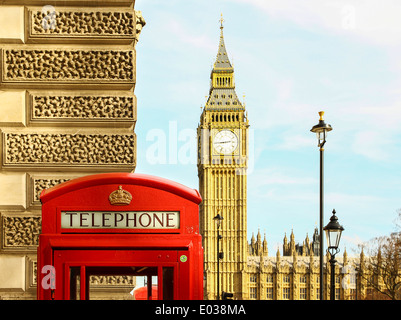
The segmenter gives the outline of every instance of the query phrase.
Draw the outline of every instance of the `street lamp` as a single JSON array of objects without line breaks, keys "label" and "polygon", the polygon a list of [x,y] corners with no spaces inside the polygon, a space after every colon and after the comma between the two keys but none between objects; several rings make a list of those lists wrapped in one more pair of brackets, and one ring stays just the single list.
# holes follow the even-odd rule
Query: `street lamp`
[{"label": "street lamp", "polygon": [[330,253],[331,257],[330,261],[331,267],[331,278],[330,283],[331,281],[330,287],[331,285],[330,294],[330,300],[335,300],[335,262],[336,264],[335,255],[341,250],[338,248],[342,232],[345,229],[338,223],[338,219],[335,214],[337,212],[333,209],[332,213],[333,213],[332,217],[330,218],[330,222],[324,227],[325,233],[326,231],[326,236],[328,247],[327,251]]},{"label": "street lamp", "polygon": [[222,237],[219,233],[219,231],[223,218],[219,213],[212,219],[215,221],[217,229],[217,300],[220,300],[220,272],[219,268],[220,260],[223,256],[222,257],[222,253],[220,253],[219,242]]},{"label": "street lamp", "polygon": [[313,126],[311,130],[309,131],[316,133],[318,141],[318,146],[321,150],[322,149],[326,141],[326,137],[327,133],[328,132],[332,130],[332,128],[330,124],[326,124],[323,118],[324,114],[324,111],[323,111],[318,112],[318,113],[320,117],[319,122],[317,125]]},{"label": "street lamp", "polygon": [[323,300],[323,163],[324,149],[323,147],[326,141],[327,132],[331,131],[332,127],[324,122],[323,115],[324,117],[324,111],[320,111],[319,114],[320,118],[318,124],[312,127],[311,131],[316,133],[318,141],[318,145],[320,152],[320,228],[319,232],[320,252],[320,296],[320,300]]}]

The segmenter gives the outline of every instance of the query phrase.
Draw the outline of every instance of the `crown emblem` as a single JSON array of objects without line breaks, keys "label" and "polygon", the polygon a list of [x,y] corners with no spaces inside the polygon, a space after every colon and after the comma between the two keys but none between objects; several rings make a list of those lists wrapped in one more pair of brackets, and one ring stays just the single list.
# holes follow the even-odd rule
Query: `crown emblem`
[{"label": "crown emblem", "polygon": [[127,191],[122,189],[122,186],[120,186],[119,185],[118,190],[113,191],[109,196],[109,200],[112,205],[129,205],[132,199],[132,195]]}]

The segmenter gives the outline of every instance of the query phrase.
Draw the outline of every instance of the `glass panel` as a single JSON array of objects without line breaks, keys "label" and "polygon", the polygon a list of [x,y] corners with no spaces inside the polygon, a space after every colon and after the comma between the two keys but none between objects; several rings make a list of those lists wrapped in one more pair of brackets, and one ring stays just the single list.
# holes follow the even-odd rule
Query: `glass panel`
[{"label": "glass panel", "polygon": [[163,300],[173,300],[174,298],[174,268],[172,267],[163,267]]},{"label": "glass panel", "polygon": [[338,230],[326,230],[327,235],[328,239],[328,244],[329,248],[336,248],[338,247],[341,234],[342,233]]},{"label": "glass panel", "polygon": [[79,266],[77,267],[70,267],[70,300],[80,300],[80,268]]},{"label": "glass panel", "polygon": [[158,280],[157,271],[157,267],[139,266],[119,267],[101,267],[86,267],[86,273],[89,278],[89,282],[88,287],[90,300],[101,300],[105,299],[110,300],[158,300],[157,289]]},{"label": "glass panel", "polygon": [[318,141],[318,146],[325,141],[327,136],[327,131],[325,130],[321,130],[323,131],[317,131],[316,134]]}]

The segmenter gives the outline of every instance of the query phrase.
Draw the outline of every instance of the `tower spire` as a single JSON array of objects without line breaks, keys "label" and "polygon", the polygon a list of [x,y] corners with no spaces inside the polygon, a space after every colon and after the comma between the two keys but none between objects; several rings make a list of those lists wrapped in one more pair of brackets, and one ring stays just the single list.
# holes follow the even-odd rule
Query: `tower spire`
[{"label": "tower spire", "polygon": [[220,24],[220,28],[221,30],[220,35],[220,39],[218,51],[215,63],[214,64],[213,70],[219,72],[224,71],[233,72],[233,68],[229,60],[225,46],[224,39],[223,31],[224,27],[223,24],[224,20],[221,13]]},{"label": "tower spire", "polygon": [[219,110],[242,111],[246,109],[239,100],[235,90],[234,69],[228,57],[225,45],[223,31],[224,27],[223,24],[224,20],[221,13],[220,24],[220,28],[221,30],[218,50],[216,58],[212,68],[210,77],[211,79],[211,84],[209,92],[209,97],[206,103],[205,109],[210,110]]}]

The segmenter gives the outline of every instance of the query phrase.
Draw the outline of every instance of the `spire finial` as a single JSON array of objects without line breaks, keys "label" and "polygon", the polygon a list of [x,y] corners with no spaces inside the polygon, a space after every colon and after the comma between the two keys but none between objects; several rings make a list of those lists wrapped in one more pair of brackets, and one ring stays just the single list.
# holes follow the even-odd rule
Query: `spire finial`
[{"label": "spire finial", "polygon": [[220,28],[223,29],[224,27],[223,26],[223,22],[226,20],[223,19],[223,15],[221,12],[221,17],[219,21],[220,21],[221,25]]}]

